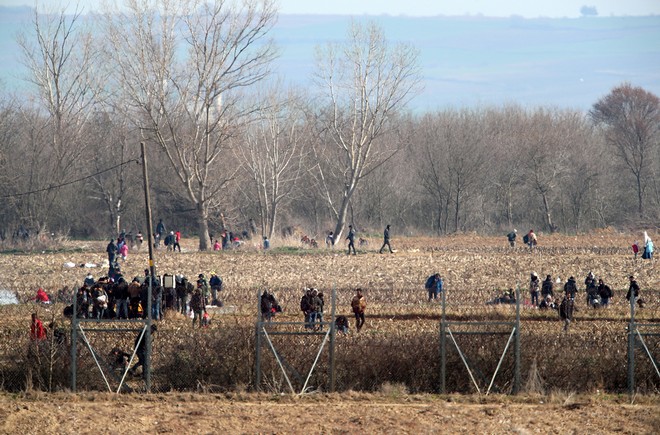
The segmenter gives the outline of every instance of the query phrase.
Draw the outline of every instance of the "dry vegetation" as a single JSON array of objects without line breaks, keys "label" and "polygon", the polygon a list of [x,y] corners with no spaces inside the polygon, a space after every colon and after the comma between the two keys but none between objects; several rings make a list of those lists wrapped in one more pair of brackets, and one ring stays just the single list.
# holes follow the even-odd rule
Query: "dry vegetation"
[{"label": "dry vegetation", "polygon": [[[298,248],[295,241],[278,241],[268,254],[248,246],[237,252],[195,253],[193,240],[185,240],[183,253],[157,252],[158,271],[191,275],[216,271],[225,279],[224,303],[237,309],[231,314],[215,314],[210,328],[192,331],[188,320],[177,314],[168,313],[155,338],[153,388],[162,393],[155,396],[125,394],[118,396],[94,392],[106,390],[88,350],[79,347],[78,389],[91,392],[74,395],[59,393],[45,395],[34,390],[67,390],[69,383],[69,348],[48,343],[40,350],[38,365],[28,353],[28,314],[36,309],[47,323],[50,319],[69,325],[60,315],[62,306],[36,307],[32,303],[1,307],[0,379],[4,390],[20,393],[1,396],[0,432],[94,433],[111,431],[116,424],[129,431],[188,432],[231,431],[235,433],[290,432],[355,432],[549,432],[654,433],[660,413],[657,395],[660,383],[646,358],[637,358],[636,379],[639,394],[632,398],[615,395],[626,391],[626,275],[636,273],[648,306],[637,313],[644,321],[657,322],[660,317],[659,281],[652,262],[633,261],[627,245],[633,236],[608,231],[576,238],[564,236],[542,237],[539,252],[507,249],[503,239],[472,236],[393,240],[398,251],[395,255],[377,255],[378,239],[356,257],[346,256],[342,248],[313,250]],[[424,278],[436,269],[446,276],[449,319],[513,319],[514,307],[484,305],[498,290],[520,285],[524,291],[529,271],[581,279],[590,269],[610,283],[617,293],[610,309],[593,311],[580,299],[575,322],[565,334],[555,312],[522,309],[522,396],[435,396],[439,385],[438,337],[439,305],[425,303]],[[254,326],[257,291],[266,285],[272,289],[285,309],[277,320],[301,321],[297,305],[303,286],[315,286],[329,294],[337,288],[337,311],[348,315],[350,298],[357,285],[365,289],[368,304],[366,328],[337,339],[337,387],[341,394],[322,394],[328,384],[328,352],[324,352],[310,383],[313,393],[302,398],[280,394],[289,390],[271,354],[264,349],[262,393],[250,393],[254,388]],[[57,252],[0,255],[0,287],[15,290],[26,300],[39,285],[54,293],[63,286],[76,287],[89,269],[62,267],[66,261],[78,264],[104,261],[103,243],[69,243]],[[476,369],[479,385],[485,385],[493,372],[509,331],[504,328],[500,336],[457,338]],[[315,355],[321,337],[274,337],[275,344],[289,366],[306,375]],[[471,393],[475,391],[455,350],[449,345],[447,386],[450,391]],[[130,349],[135,333],[87,334],[101,357],[114,345]],[[509,352],[493,389],[494,393],[510,393],[514,362]],[[132,253],[123,268],[127,276],[139,275],[147,263],[146,253]],[[125,393],[144,391],[139,378],[129,378]],[[646,342],[657,355],[658,340]],[[124,410],[137,418],[116,417]],[[114,389],[118,379],[111,374],[109,381]],[[96,278],[103,271],[91,268]]]},{"label": "dry vegetation", "polygon": [[[529,391],[546,394],[555,389],[588,392],[598,391],[622,392],[626,390],[626,329],[629,310],[625,297],[628,273],[637,274],[647,306],[637,314],[643,322],[657,322],[660,317],[660,283],[652,261],[633,260],[628,246],[634,235],[604,231],[579,237],[541,235],[539,249],[534,254],[523,248],[509,249],[504,237],[492,238],[469,235],[451,237],[395,239],[396,255],[377,254],[378,240],[371,240],[370,246],[355,256],[346,256],[343,248],[311,250],[298,247],[296,241],[275,241],[272,251],[265,253],[249,245],[232,252],[196,252],[194,240],[184,240],[182,254],[157,251],[156,262],[159,273],[182,273],[193,278],[199,273],[217,272],[225,279],[224,303],[236,309],[230,314],[214,314],[211,328],[192,332],[188,319],[169,312],[156,337],[154,386],[157,390],[238,391],[254,388],[254,322],[256,318],[257,292],[267,286],[273,290],[284,310],[277,320],[300,321],[299,300],[304,286],[314,286],[324,291],[329,302],[333,288],[337,293],[337,313],[350,315],[349,303],[356,286],[364,288],[368,304],[366,328],[360,333],[337,339],[337,389],[346,390],[378,391],[386,381],[404,386],[410,392],[437,392],[439,384],[438,337],[440,305],[427,303],[423,283],[428,274],[439,270],[446,279],[448,319],[458,320],[514,320],[514,307],[485,305],[497,292],[520,284],[524,295],[530,271],[566,278],[572,274],[580,283],[590,269],[614,288],[616,294],[609,309],[591,310],[580,297],[575,322],[565,334],[555,311],[544,312],[526,307],[522,309],[522,385]],[[23,299],[31,296],[39,285],[54,293],[63,286],[77,287],[89,269],[97,277],[105,270],[63,267],[63,263],[103,263],[103,242],[70,242],[59,252],[0,255],[0,287],[17,290]],[[32,305],[3,308],[3,388],[20,392],[26,387],[25,369],[28,321]],[[480,385],[487,385],[511,329],[502,328],[498,337],[462,337],[457,340],[476,368]],[[300,373],[306,374],[322,338],[317,337],[277,337],[274,342],[289,364]],[[68,353],[60,351],[56,363],[34,369],[30,382],[38,388],[55,390],[68,387]],[[449,345],[447,386],[450,391],[471,392],[475,391],[455,350]],[[78,386],[83,389],[106,389],[86,349],[82,349]],[[100,334],[90,334],[90,340],[103,356],[113,346],[131,349],[134,333]],[[276,392],[289,390],[270,352],[264,351],[264,381],[260,388]],[[640,392],[657,393],[660,384],[647,358],[637,358],[637,385]],[[508,354],[492,391],[503,393],[511,392],[512,353]],[[147,252],[132,252],[123,267],[126,276],[139,275],[147,263]],[[310,382],[312,389],[327,390],[327,356],[325,352]],[[38,307],[42,319],[60,318],[61,305],[48,308]],[[658,341],[648,338],[650,349],[658,349]],[[132,379],[131,388],[141,389],[139,382]]]}]

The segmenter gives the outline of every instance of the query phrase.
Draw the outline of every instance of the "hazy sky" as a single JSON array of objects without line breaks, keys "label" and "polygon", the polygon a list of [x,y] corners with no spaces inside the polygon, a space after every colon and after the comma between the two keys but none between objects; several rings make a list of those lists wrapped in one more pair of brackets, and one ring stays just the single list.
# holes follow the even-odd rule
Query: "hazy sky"
[{"label": "hazy sky", "polygon": [[[381,14],[419,16],[481,14],[487,16],[507,17],[513,15],[528,17],[579,17],[582,5],[595,6],[600,16],[619,15],[660,15],[660,0],[280,0],[280,12],[287,14],[305,13],[358,15],[363,14]],[[78,4],[87,11],[98,6],[103,0],[71,0],[61,3],[73,6]],[[27,5],[34,6],[34,0],[0,0],[0,5],[7,6]],[[54,3],[54,0],[41,0],[42,4]]]}]

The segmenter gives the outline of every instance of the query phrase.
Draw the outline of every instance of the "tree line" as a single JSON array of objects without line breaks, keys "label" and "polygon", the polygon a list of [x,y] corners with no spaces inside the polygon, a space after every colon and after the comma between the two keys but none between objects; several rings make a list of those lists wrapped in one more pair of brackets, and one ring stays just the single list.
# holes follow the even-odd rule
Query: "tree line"
[{"label": "tree line", "polygon": [[241,231],[253,218],[262,236],[272,237],[293,225],[318,238],[331,231],[338,242],[350,222],[361,231],[378,231],[390,223],[397,234],[444,234],[469,231],[497,233],[516,227],[541,231],[581,232],[603,227],[654,226],[660,216],[660,100],[652,93],[626,82],[606,91],[589,112],[548,107],[526,108],[514,105],[413,113],[406,105],[424,89],[415,46],[391,42],[375,23],[348,25],[346,41],[318,46],[313,84],[307,89],[289,86],[269,70],[278,49],[268,35],[277,19],[277,4],[272,0],[251,0],[238,4],[216,1],[125,0],[123,10],[88,16],[35,9],[31,25],[16,40],[29,74],[29,98],[17,97],[5,88],[0,95],[0,190],[3,194],[0,236],[6,238],[24,229],[63,233],[73,237],[106,237],[123,229],[146,231],[139,142],[147,144],[154,215],[186,234],[198,236],[200,249],[210,249],[211,236],[225,230]]}]

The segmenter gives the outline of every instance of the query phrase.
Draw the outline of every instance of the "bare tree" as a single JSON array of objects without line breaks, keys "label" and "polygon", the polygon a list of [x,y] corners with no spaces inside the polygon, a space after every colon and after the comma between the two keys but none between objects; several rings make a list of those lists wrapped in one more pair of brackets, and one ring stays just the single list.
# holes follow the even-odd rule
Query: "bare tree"
[{"label": "bare tree", "polygon": [[248,0],[238,3],[216,0],[211,2],[162,0],[146,1],[128,0],[126,14],[107,13],[105,17],[107,36],[110,46],[107,53],[116,68],[114,77],[131,111],[131,116],[148,140],[157,144],[196,210],[200,250],[210,248],[209,227],[210,214],[217,211],[221,203],[221,192],[234,174],[234,169],[222,162],[231,139],[241,131],[256,107],[248,105],[242,98],[242,91],[268,77],[270,64],[275,55],[274,47],[267,37],[277,17],[274,0]]},{"label": "bare tree", "polygon": [[249,126],[242,143],[234,148],[235,154],[248,174],[256,194],[255,201],[258,207],[260,219],[261,235],[272,238],[277,220],[279,207],[283,201],[291,197],[292,191],[301,175],[304,163],[302,142],[308,125],[305,121],[304,112],[298,97],[291,91],[282,93],[278,88],[271,88],[264,99],[267,103],[263,109],[256,114],[257,119]]},{"label": "bare tree", "polygon": [[637,209],[640,219],[644,214],[644,192],[648,182],[647,178],[651,173],[654,156],[660,146],[660,98],[640,87],[633,87],[629,82],[616,87],[607,95],[594,104],[590,112],[591,117],[597,125],[603,125],[606,140],[613,148],[617,156],[624,164],[634,177],[637,194]]},{"label": "bare tree", "polygon": [[102,80],[96,68],[96,55],[91,34],[82,21],[80,11],[67,16],[63,9],[58,12],[42,9],[38,4],[34,11],[31,29],[18,35],[17,40],[23,55],[23,62],[30,72],[27,80],[35,86],[38,106],[44,109],[48,116],[44,125],[31,127],[42,129],[49,138],[47,143],[37,144],[40,171],[38,184],[27,186],[31,190],[42,190],[35,202],[42,206],[40,217],[32,216],[39,220],[44,220],[55,212],[62,202],[57,189],[42,189],[46,186],[53,186],[66,182],[78,167],[83,150],[88,144],[80,141],[80,133],[96,102]]},{"label": "bare tree", "polygon": [[[393,157],[401,146],[396,140],[385,141],[385,137],[393,132],[391,120],[404,109],[407,103],[419,91],[420,79],[417,50],[406,44],[390,45],[379,27],[372,23],[364,26],[353,22],[349,29],[348,40],[345,44],[331,44],[318,50],[315,80],[320,93],[318,103],[321,108],[318,124],[325,139],[314,148],[319,162],[317,175],[319,183],[335,220],[334,243],[340,238],[345,226],[347,214],[351,200],[362,179]],[[332,176],[341,183],[339,188],[334,192],[329,182]]]}]

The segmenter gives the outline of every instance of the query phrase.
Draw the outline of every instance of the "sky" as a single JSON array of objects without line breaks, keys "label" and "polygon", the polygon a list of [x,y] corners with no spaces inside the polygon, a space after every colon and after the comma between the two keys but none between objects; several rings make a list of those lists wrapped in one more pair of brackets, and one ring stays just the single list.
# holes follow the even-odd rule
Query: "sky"
[{"label": "sky", "polygon": [[[622,15],[660,15],[660,0],[489,0],[279,0],[281,14],[304,14],[379,15],[383,14],[416,16],[457,15],[481,15],[495,17],[507,17],[516,15],[528,18],[543,17],[579,17],[581,6],[594,6],[599,16]],[[74,7],[77,3],[86,11],[97,8],[103,0],[70,0],[63,3]],[[34,0],[0,0],[0,6],[34,5]],[[43,4],[53,2],[53,0],[41,0]]]}]

